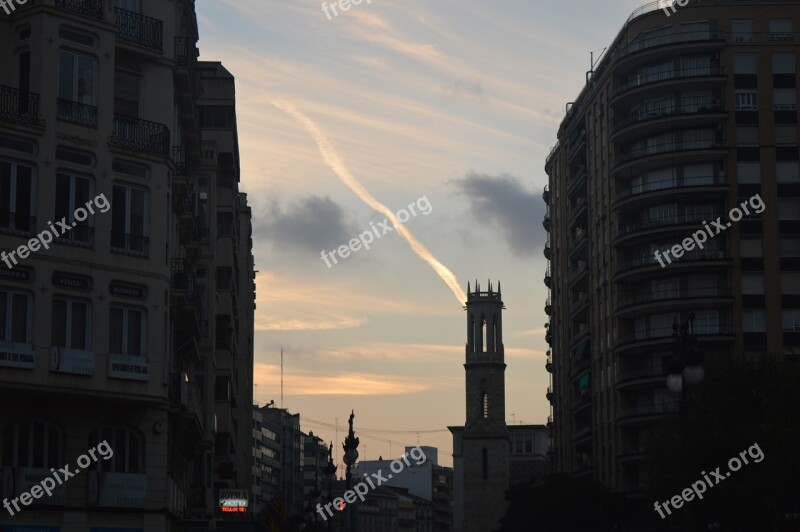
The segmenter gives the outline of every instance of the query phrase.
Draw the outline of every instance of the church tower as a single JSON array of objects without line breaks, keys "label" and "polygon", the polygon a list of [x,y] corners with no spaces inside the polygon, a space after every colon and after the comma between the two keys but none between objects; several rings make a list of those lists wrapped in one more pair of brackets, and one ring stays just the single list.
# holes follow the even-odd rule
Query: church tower
[{"label": "church tower", "polygon": [[466,375],[466,419],[462,439],[463,489],[463,532],[484,532],[494,530],[506,511],[505,492],[509,485],[509,441],[505,419],[505,389],[504,376],[506,367],[502,334],[502,311],[505,307],[502,301],[499,281],[497,291],[493,291],[490,280],[487,291],[482,292],[476,280],[474,293],[468,285],[468,300],[465,307],[467,314],[467,334],[465,371]]}]

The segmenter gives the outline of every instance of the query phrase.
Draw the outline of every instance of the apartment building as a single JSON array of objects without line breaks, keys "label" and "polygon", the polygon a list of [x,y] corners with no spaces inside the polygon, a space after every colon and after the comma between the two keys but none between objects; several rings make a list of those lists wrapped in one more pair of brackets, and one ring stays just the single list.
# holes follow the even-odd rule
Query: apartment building
[{"label": "apartment building", "polygon": [[[692,1],[668,14],[655,2],[638,9],[627,20],[575,101],[569,103],[558,133],[559,142],[545,161],[549,182],[543,196],[549,209],[543,223],[550,236],[544,252],[550,263],[544,280],[551,293],[544,309],[549,317],[547,370],[553,374],[547,396],[552,405],[553,456],[557,470],[598,480],[619,491],[633,494],[648,490],[648,480],[643,465],[650,427],[665,412],[673,411],[680,396],[666,388],[667,360],[676,353],[673,324],[684,324],[692,317],[693,332],[705,359],[775,355],[796,356],[800,341],[797,327],[800,303],[800,164],[798,160],[797,64],[800,12],[796,1],[711,1]],[[708,240],[702,249],[695,246],[662,267],[654,252],[672,248],[720,216],[724,224],[731,209],[757,194],[764,200],[763,213],[750,212]]]},{"label": "apartment building", "polygon": [[292,414],[286,409],[272,407],[268,405],[258,409],[264,420],[269,422],[277,433],[280,446],[280,466],[279,493],[282,511],[289,521],[298,520],[302,517],[305,511],[304,490],[304,461],[303,434],[300,428],[300,414]]},{"label": "apartment building", "polygon": [[256,516],[279,496],[280,492],[281,458],[281,445],[279,440],[280,426],[265,418],[258,407],[253,407],[253,436],[254,440],[252,448],[253,458],[253,511]]},{"label": "apartment building", "polygon": [[[115,451],[112,460],[101,460],[14,516],[3,513],[0,524],[43,527],[57,531],[117,530],[138,531],[207,530],[212,517],[224,517],[217,506],[220,489],[250,489],[254,276],[249,206],[238,189],[239,173],[232,77],[219,64],[198,62],[198,32],[193,0],[158,2],[151,0],[29,0],[0,22],[0,249],[17,252],[17,263],[0,269],[0,402],[15,407],[0,410],[3,497],[16,498],[51,473],[49,468],[76,467],[76,459],[103,440]],[[66,229],[48,246],[25,254],[19,248],[60,221]],[[82,208],[91,200],[99,207],[88,213]],[[221,107],[226,121],[218,124]]]}]

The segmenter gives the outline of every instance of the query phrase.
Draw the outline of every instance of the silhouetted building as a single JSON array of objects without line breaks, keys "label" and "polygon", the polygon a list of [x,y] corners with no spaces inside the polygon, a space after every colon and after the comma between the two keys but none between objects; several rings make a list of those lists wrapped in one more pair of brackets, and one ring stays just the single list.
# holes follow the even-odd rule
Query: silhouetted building
[{"label": "silhouetted building", "polygon": [[798,154],[797,61],[800,14],[797,1],[747,2],[721,0],[713,2],[691,2],[667,16],[656,2],[634,11],[597,66],[587,74],[588,83],[569,107],[545,166],[550,182],[543,195],[549,209],[543,223],[550,235],[544,253],[550,264],[544,282],[552,291],[544,309],[549,316],[547,369],[553,373],[547,396],[551,403],[555,466],[559,471],[595,479],[623,493],[643,493],[650,484],[644,462],[652,427],[664,413],[677,411],[680,395],[667,390],[668,360],[676,354],[673,326],[694,315],[693,332],[706,359],[759,358],[768,353],[796,358],[800,342],[800,162]]}]

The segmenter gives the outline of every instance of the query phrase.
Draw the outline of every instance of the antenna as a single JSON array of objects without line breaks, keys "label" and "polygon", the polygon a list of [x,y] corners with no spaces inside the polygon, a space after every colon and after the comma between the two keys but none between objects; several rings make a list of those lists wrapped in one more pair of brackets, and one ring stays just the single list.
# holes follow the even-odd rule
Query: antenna
[{"label": "antenna", "polygon": [[258,383],[254,383],[254,385],[255,391],[254,389],[255,403],[257,407],[258,405]]},{"label": "antenna", "polygon": [[284,363],[283,350],[281,347],[281,409],[285,408],[284,407]]}]

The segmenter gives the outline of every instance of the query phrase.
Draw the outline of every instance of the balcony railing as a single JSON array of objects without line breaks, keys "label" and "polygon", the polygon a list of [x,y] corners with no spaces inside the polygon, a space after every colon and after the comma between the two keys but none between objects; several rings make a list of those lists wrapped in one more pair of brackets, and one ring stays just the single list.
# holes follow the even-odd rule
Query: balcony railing
[{"label": "balcony railing", "polygon": [[723,185],[727,185],[727,176],[696,176],[694,177],[684,177],[680,182],[677,178],[672,178],[649,182],[636,186],[624,189],[618,192],[616,196],[616,200],[620,200],[631,196],[635,196],[663,190],[688,189],[699,187],[710,187]]},{"label": "balcony railing", "polygon": [[39,111],[39,94],[28,91],[22,91],[16,88],[0,85],[0,119],[34,125],[40,124]]},{"label": "balcony railing", "polygon": [[612,130],[612,134],[617,132],[631,125],[667,118],[677,118],[681,117],[705,114],[716,114],[725,113],[725,109],[719,100],[701,105],[685,105],[657,111],[638,113],[621,120],[614,123]]},{"label": "balcony railing", "polygon": [[111,252],[128,254],[138,256],[147,256],[149,251],[149,238],[144,236],[115,231],[111,231]]},{"label": "balcony railing", "polygon": [[[659,328],[647,329],[643,331],[618,336],[615,340],[615,348],[628,343],[652,340],[661,340],[674,338],[674,330],[670,327],[661,327]],[[700,327],[696,325],[694,331],[694,335],[698,337],[731,336],[734,333],[730,327],[720,324],[713,323]]]},{"label": "balcony railing", "polygon": [[184,177],[189,175],[190,166],[187,160],[186,149],[184,146],[172,146],[171,158],[175,166],[175,176],[184,176]]},{"label": "balcony railing", "polygon": [[58,98],[57,103],[57,118],[60,120],[77,124],[93,128],[97,128],[97,107],[69,100]]},{"label": "balcony railing", "polygon": [[137,118],[120,115],[114,115],[114,131],[112,139],[112,143],[128,149],[147,152],[165,156],[169,154],[170,132],[165,125]]},{"label": "balcony railing", "polygon": [[117,38],[123,41],[129,42],[162,52],[163,50],[163,21],[153,18],[131,11],[115,7],[115,18],[118,29]]},{"label": "balcony railing", "polygon": [[58,8],[71,13],[99,20],[104,20],[104,0],[55,0],[55,6]]},{"label": "balcony railing", "polygon": [[618,154],[614,161],[613,166],[616,168],[630,161],[643,158],[676,152],[695,151],[721,149],[725,149],[725,144],[722,138],[717,138],[713,139],[691,140],[675,140],[671,142],[664,142],[657,144],[643,146],[625,153]]},{"label": "balcony railing", "polygon": [[704,66],[706,67],[683,68],[668,72],[656,72],[646,75],[638,76],[619,86],[613,94],[612,98],[615,98],[623,93],[636,88],[667,81],[676,81],[688,79],[714,77],[726,75],[723,68],[716,66]]},{"label": "balcony railing", "polygon": [[701,30],[697,31],[676,32],[664,35],[659,35],[645,39],[632,41],[628,46],[617,49],[613,55],[614,59],[618,59],[634,53],[656,47],[676,44],[696,42],[721,41],[725,41],[725,36],[724,32],[716,30]]},{"label": "balcony railing", "polygon": [[660,217],[628,224],[621,225],[615,234],[614,238],[618,238],[634,232],[638,232],[648,229],[678,225],[698,224],[706,220],[712,220],[716,218],[716,212],[709,217],[703,213],[697,213],[695,214],[689,214]]},{"label": "balcony railing", "polygon": [[[701,251],[697,249],[687,252],[679,259],[678,263],[685,262],[702,261],[725,260],[729,256],[724,249],[707,247]],[[624,262],[620,263],[616,269],[616,273],[620,273],[627,270],[652,266],[660,264],[654,254],[647,254]]]},{"label": "balcony railing", "polygon": [[35,232],[36,222],[36,218],[31,216],[18,214],[11,212],[0,212],[0,232],[26,236],[31,235]]},{"label": "balcony railing", "polygon": [[730,289],[721,287],[697,287],[680,290],[664,290],[639,294],[623,295],[620,299],[620,306],[627,306],[643,304],[658,301],[679,300],[705,298],[717,298],[732,297]]},{"label": "balcony railing", "polygon": [[644,404],[618,410],[617,419],[621,419],[631,417],[660,414],[673,413],[678,411],[680,407],[680,404],[676,402],[662,402],[660,403]]},{"label": "balcony railing", "polygon": [[78,225],[71,227],[71,229],[57,238],[57,242],[80,247],[92,248],[94,245],[94,228],[86,225]]},{"label": "balcony railing", "polygon": [[665,377],[664,368],[660,367],[644,367],[619,373],[615,380],[616,384],[639,379]]}]

